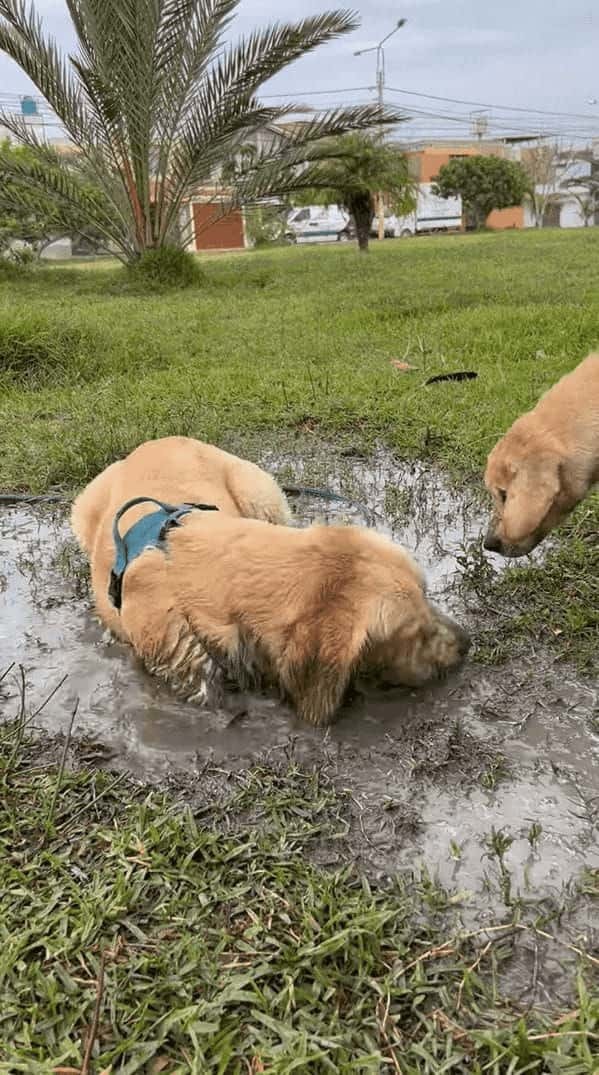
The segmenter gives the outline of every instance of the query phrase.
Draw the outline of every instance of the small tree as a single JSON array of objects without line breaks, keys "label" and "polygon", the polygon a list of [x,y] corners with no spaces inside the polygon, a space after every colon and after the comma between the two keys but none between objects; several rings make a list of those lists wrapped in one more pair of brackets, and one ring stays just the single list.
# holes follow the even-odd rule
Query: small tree
[{"label": "small tree", "polygon": [[398,147],[384,144],[378,136],[355,133],[346,135],[324,144],[322,148],[323,159],[319,165],[314,165],[315,187],[303,193],[297,204],[336,204],[345,208],[354,223],[359,248],[363,253],[368,250],[370,231],[376,208],[376,198],[379,191],[384,192],[393,211],[400,215],[410,212],[415,208],[415,186],[409,175],[407,157]]},{"label": "small tree", "polygon": [[259,206],[247,212],[245,218],[246,234],[251,245],[256,248],[268,246],[285,244],[286,220],[289,210],[289,205],[283,201],[275,204]]},{"label": "small tree", "polygon": [[527,194],[531,205],[535,227],[542,227],[546,209],[551,203],[557,201],[558,191],[563,166],[560,160],[558,146],[554,144],[540,143],[522,151],[522,165],[529,179],[529,187]]},{"label": "small tree", "polygon": [[[48,244],[63,236],[80,236],[94,244],[102,244],[103,234],[92,225],[87,214],[81,212],[75,204],[57,203],[50,192],[46,192],[42,187],[32,190],[13,179],[13,171],[34,166],[35,158],[28,146],[12,144],[8,138],[0,142],[0,217],[0,253],[5,254],[17,241],[25,243],[33,256],[39,256]],[[101,197],[100,192],[89,183],[86,190],[90,199]]]},{"label": "small tree", "polygon": [[589,180],[583,181],[579,179],[574,179],[564,184],[564,188],[577,203],[583,220],[584,227],[588,227],[593,222],[596,213],[599,208],[599,182],[596,180]]},{"label": "small tree", "polygon": [[457,158],[442,166],[434,182],[433,193],[444,198],[461,196],[467,225],[478,229],[484,225],[490,213],[494,210],[520,205],[530,186],[530,181],[525,171],[518,163],[492,156],[475,155],[469,157]]},{"label": "small tree", "polygon": [[[60,228],[54,212],[52,202],[48,199],[34,208],[23,199],[21,189],[8,182],[4,182],[0,187],[0,254],[6,255],[16,242],[24,242],[33,253],[38,255],[49,242],[56,238]],[[13,146],[7,138],[0,143],[0,159],[19,163],[27,159],[28,151],[25,147]]]}]

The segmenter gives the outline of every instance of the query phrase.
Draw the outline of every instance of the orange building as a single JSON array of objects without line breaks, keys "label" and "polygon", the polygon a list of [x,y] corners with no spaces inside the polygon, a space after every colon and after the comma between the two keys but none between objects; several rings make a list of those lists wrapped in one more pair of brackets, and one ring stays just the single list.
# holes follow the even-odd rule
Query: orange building
[{"label": "orange building", "polygon": [[[439,142],[415,147],[407,151],[407,156],[410,163],[410,172],[414,180],[419,183],[431,183],[436,177],[441,167],[453,159],[478,155],[495,156],[511,159],[511,154],[508,146],[500,142],[476,141],[460,143]],[[487,227],[494,229],[524,228],[524,210],[522,206],[515,206],[506,209],[492,211],[487,220]]]}]

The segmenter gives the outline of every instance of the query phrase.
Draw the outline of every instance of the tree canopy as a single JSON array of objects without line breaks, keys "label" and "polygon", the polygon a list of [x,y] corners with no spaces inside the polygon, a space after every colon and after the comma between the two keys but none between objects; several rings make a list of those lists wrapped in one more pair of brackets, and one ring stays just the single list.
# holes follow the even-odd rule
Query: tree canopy
[{"label": "tree canopy", "polygon": [[445,198],[461,196],[467,224],[476,228],[482,227],[492,210],[520,205],[530,186],[530,180],[523,168],[517,163],[500,157],[479,155],[454,158],[441,167],[434,181],[433,193]]}]

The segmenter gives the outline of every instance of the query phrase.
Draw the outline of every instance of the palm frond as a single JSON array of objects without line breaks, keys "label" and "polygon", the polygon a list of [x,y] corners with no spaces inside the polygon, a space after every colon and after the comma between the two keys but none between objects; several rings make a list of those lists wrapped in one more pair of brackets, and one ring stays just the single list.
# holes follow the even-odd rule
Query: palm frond
[{"label": "palm frond", "polygon": [[96,152],[85,154],[75,151],[71,156],[67,157],[44,139],[40,138],[35,128],[26,122],[22,117],[10,113],[0,112],[0,124],[13,134],[18,143],[27,148],[38,162],[60,170],[71,176],[78,176],[81,183],[100,188],[109,206],[112,218],[120,220],[123,230],[131,229],[132,224],[130,203],[116,173],[106,168],[104,163]]},{"label": "palm frond", "polygon": [[65,167],[63,162],[15,156],[0,150],[0,186],[6,190],[11,190],[13,198],[23,205],[49,205],[56,216],[76,230],[85,222],[90,223],[108,239],[116,243],[121,250],[133,251],[126,232],[115,218],[110,206],[104,199],[101,192],[88,185]]},{"label": "palm frond", "polygon": [[[330,110],[317,118],[298,125],[281,134],[278,147],[256,155],[251,165],[258,168],[263,160],[276,160],[298,164],[304,161],[324,160],[340,156],[343,151],[338,137],[348,131],[362,132],[398,124],[407,118],[403,113],[390,109],[380,109],[378,105],[364,105]],[[293,108],[288,106],[289,112]]]},{"label": "palm frond", "polygon": [[209,65],[238,4],[238,0],[178,0],[164,0],[160,29],[156,45],[156,64],[161,80],[160,102],[157,110],[155,136],[156,150],[156,177],[158,185],[156,195],[156,215],[159,220],[163,215],[168,194],[168,177],[170,157],[181,127],[193,108],[197,85]]},{"label": "palm frond", "polygon": [[253,100],[241,115],[234,112],[221,116],[210,112],[208,107],[189,118],[184,135],[181,136],[173,150],[169,173],[170,185],[170,204],[165,214],[164,227],[168,228],[182,201],[197,187],[216,180],[216,172],[223,163],[231,159],[250,133],[268,127],[286,111],[276,107],[266,108]]},{"label": "palm frond", "polygon": [[306,18],[296,23],[276,24],[255,32],[228,49],[209,74],[219,96],[225,101],[233,88],[236,95],[252,94],[264,83],[294,61],[335,38],[356,28],[358,23],[354,14],[344,9]]},{"label": "palm frond", "polygon": [[329,189],[331,178],[325,175],[320,165],[316,163],[309,163],[301,167],[290,165],[281,161],[265,161],[260,168],[253,170],[251,174],[239,177],[236,181],[229,200],[230,208],[235,207],[258,205],[268,199],[309,189]]},{"label": "palm frond", "polygon": [[[270,27],[243,40],[215,63],[198,87],[194,103],[178,132],[178,138],[190,151],[195,140],[203,144],[206,138],[199,135],[210,130],[218,132],[229,125],[229,116],[236,116],[236,127],[241,127],[237,117],[256,108],[253,99],[255,89],[294,59],[339,34],[346,32],[355,25],[354,17],[347,12],[341,11],[303,20],[298,23]],[[278,110],[279,115],[287,110]]]}]

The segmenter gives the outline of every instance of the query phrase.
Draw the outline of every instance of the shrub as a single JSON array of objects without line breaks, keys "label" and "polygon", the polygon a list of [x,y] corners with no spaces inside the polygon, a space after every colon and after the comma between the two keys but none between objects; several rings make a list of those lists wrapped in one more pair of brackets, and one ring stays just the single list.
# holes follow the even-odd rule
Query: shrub
[{"label": "shrub", "polygon": [[168,288],[198,286],[201,281],[202,277],[196,258],[192,254],[173,246],[165,247],[149,250],[140,256],[127,270],[131,279],[135,284],[145,288],[160,290]]}]

